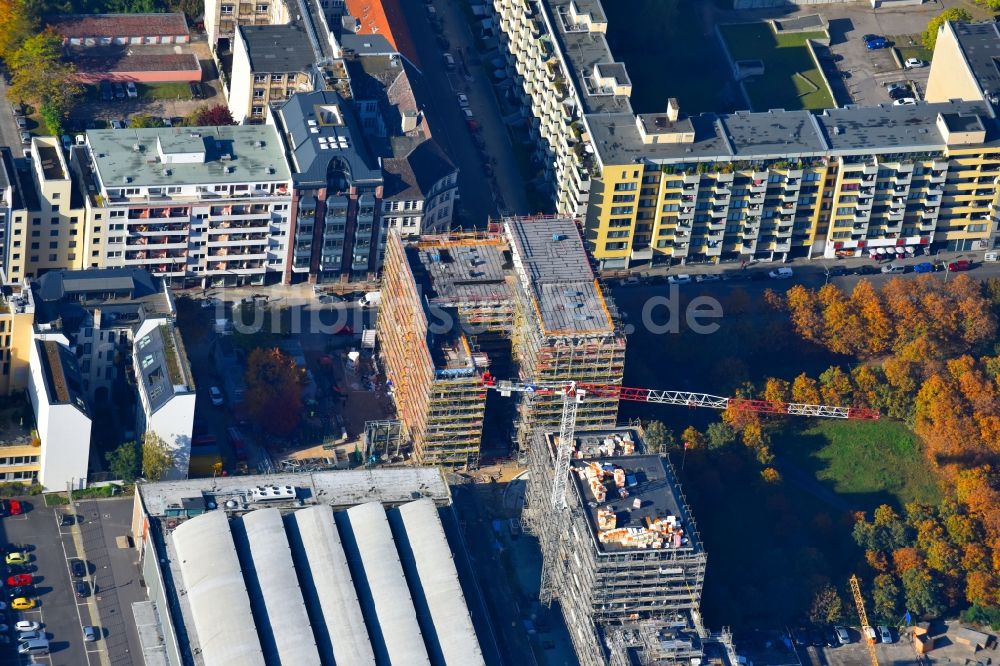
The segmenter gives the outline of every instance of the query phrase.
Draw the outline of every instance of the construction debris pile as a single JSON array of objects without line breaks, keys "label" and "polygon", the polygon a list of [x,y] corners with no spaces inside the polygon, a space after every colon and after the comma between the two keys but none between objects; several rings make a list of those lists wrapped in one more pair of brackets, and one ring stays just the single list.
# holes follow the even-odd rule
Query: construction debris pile
[{"label": "construction debris pile", "polygon": [[[598,539],[603,544],[614,543],[626,548],[653,549],[680,548],[690,543],[677,516],[671,515],[655,518],[645,517],[643,526],[635,527],[618,527],[617,522],[618,517],[612,505],[597,509]],[[629,497],[629,488],[635,488],[638,484],[636,475],[627,472],[624,468],[608,463],[591,462],[585,466],[573,468],[585,486],[589,488],[596,502],[601,503],[606,501],[608,492],[614,492],[620,500]],[[642,508],[642,500],[636,496],[632,503],[634,509]]]},{"label": "construction debris pile", "polygon": [[575,450],[576,459],[588,458],[628,456],[636,454],[636,445],[633,440],[631,430],[622,432],[614,432],[602,437],[581,437]]}]

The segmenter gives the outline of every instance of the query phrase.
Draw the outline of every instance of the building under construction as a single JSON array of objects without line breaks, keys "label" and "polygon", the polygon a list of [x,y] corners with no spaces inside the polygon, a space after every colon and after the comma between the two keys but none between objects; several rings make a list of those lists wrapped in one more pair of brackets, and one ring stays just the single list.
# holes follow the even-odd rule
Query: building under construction
[{"label": "building under construction", "polygon": [[[397,233],[391,235],[386,249],[378,327],[381,355],[404,430],[420,463],[457,466],[478,465],[486,406],[484,372],[540,384],[574,381],[616,385],[621,383],[625,356],[625,340],[614,309],[597,280],[573,219],[535,217],[503,219],[482,233],[426,236],[413,243],[404,243]],[[557,429],[562,409],[558,396],[521,394],[516,437],[521,448],[526,448],[534,429]],[[577,412],[580,428],[612,427],[617,420],[618,401],[615,396],[587,401]]]},{"label": "building under construction", "polygon": [[696,525],[668,458],[644,454],[640,433],[634,429],[577,430],[566,492],[566,510],[553,509],[551,499],[557,434],[536,432],[530,451],[526,527],[538,537],[548,574],[542,590],[543,601],[557,598],[579,660],[583,666],[623,666],[690,663],[733,664],[736,660],[728,633],[710,634],[702,625],[699,609],[707,558]]}]

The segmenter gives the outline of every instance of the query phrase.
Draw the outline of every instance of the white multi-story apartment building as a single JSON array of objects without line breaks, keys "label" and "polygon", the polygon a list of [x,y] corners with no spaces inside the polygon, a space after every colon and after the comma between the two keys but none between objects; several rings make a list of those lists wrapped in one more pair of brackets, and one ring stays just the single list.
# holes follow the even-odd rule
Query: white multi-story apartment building
[{"label": "white multi-story apartment building", "polygon": [[39,336],[31,347],[28,393],[34,411],[37,428],[37,480],[46,490],[65,490],[69,484],[76,488],[85,487],[87,478],[92,421],[78,369],[77,360],[65,336],[57,333]]},{"label": "white multi-story apartment building", "polygon": [[88,190],[88,226],[85,250],[92,265],[104,267],[141,267],[176,284],[212,286],[258,284],[281,279],[288,257],[289,210],[292,197],[292,177],[276,131],[272,126],[230,126],[226,127],[169,128],[87,131],[86,147],[74,148],[74,161],[79,164]]},{"label": "white multi-story apartment building", "polygon": [[287,5],[281,0],[207,0],[204,4],[204,22],[209,45],[222,51],[228,51],[231,46],[231,41],[237,25],[278,25],[287,23],[290,19]]}]

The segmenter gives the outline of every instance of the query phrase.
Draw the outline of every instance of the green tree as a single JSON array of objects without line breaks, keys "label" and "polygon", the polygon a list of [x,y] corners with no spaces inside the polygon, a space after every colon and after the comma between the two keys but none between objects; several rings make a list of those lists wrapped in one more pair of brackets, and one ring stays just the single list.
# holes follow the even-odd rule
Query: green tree
[{"label": "green tree", "polygon": [[204,14],[204,0],[167,0],[166,4],[170,12],[180,12],[185,14],[189,22],[193,23],[200,19]]},{"label": "green tree", "polygon": [[872,594],[873,600],[873,609],[876,616],[883,621],[890,622],[899,618],[899,605],[900,590],[895,579],[891,574],[881,574],[874,577]]},{"label": "green tree", "polygon": [[916,615],[928,617],[938,617],[945,609],[941,596],[941,586],[928,569],[922,566],[916,566],[904,571],[901,576],[905,598],[906,608]]},{"label": "green tree", "polygon": [[76,71],[72,64],[63,60],[62,37],[50,28],[25,40],[21,46],[7,58],[7,63],[12,73],[11,85],[8,91],[8,99],[20,101],[30,101],[40,108],[44,106],[51,107],[49,113],[64,117],[82,92],[81,87],[71,79]]},{"label": "green tree", "polygon": [[41,119],[48,130],[49,134],[60,137],[63,133],[63,127],[64,115],[59,109],[47,103],[43,103],[38,111]]},{"label": "green tree", "polygon": [[971,21],[972,17],[966,9],[958,8],[949,8],[930,20],[926,28],[922,34],[922,43],[928,49],[933,50],[935,46],[938,33],[941,26],[948,21]]},{"label": "green tree", "polygon": [[662,453],[677,447],[677,441],[674,432],[668,428],[660,421],[655,420],[648,423],[644,426],[644,439],[647,449],[653,453]]},{"label": "green tree", "polygon": [[105,458],[109,466],[109,472],[115,479],[119,479],[128,484],[133,483],[138,476],[140,467],[138,442],[130,441],[122,444],[112,451],[105,454]]},{"label": "green tree", "polygon": [[695,449],[704,448],[706,444],[706,436],[693,426],[689,426],[681,433],[681,439],[685,447]]},{"label": "green tree", "polygon": [[737,438],[737,433],[731,426],[724,422],[712,422],[706,429],[707,444],[709,449],[719,449],[734,443]]},{"label": "green tree", "polygon": [[839,621],[843,615],[843,602],[838,592],[833,586],[826,584],[817,591],[814,596],[809,613],[809,619],[814,623],[835,623]]},{"label": "green tree", "polygon": [[154,482],[162,479],[164,475],[173,465],[173,457],[169,448],[164,440],[151,431],[148,431],[144,439],[142,450],[142,470],[144,478]]},{"label": "green tree", "polygon": [[989,9],[993,11],[1000,11],[1000,0],[976,0],[977,3],[984,6]]},{"label": "green tree", "polygon": [[129,126],[133,128],[158,128],[164,126],[162,120],[158,118],[145,113],[133,115],[129,120]]}]

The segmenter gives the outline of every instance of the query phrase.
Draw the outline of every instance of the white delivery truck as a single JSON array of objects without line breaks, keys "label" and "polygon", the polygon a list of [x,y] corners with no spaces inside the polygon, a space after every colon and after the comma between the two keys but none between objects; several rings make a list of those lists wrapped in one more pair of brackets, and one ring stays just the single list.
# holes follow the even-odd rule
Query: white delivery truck
[{"label": "white delivery truck", "polygon": [[376,307],[379,305],[381,298],[381,291],[366,292],[358,301],[358,305],[363,308],[370,307]]}]

